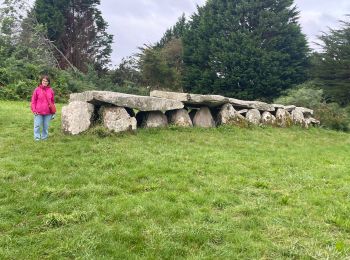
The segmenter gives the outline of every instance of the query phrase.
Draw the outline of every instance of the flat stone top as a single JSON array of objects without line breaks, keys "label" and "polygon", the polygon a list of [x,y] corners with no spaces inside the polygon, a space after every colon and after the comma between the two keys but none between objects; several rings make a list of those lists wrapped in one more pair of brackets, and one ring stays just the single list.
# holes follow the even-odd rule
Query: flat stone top
[{"label": "flat stone top", "polygon": [[179,109],[183,108],[184,104],[181,102],[176,100],[163,98],[144,96],[134,95],[116,92],[104,91],[85,91],[87,92],[77,93],[71,94],[69,102],[78,101],[93,103],[107,103],[122,107],[127,107],[140,110],[141,111],[165,111]]},{"label": "flat stone top", "polygon": [[231,103],[232,105],[244,108],[248,108],[261,110],[266,111],[275,111],[275,108],[271,105],[263,102],[257,101],[245,101],[237,99],[225,97],[220,95],[205,95],[185,93],[170,92],[155,90],[150,92],[150,96],[177,100],[182,102],[187,105],[201,105],[205,106],[214,107],[220,106],[227,103]]},{"label": "flat stone top", "polygon": [[214,107],[220,106],[226,103],[228,103],[228,98],[218,95],[207,95],[195,94],[185,93],[171,92],[155,90],[150,92],[150,96],[154,97],[170,99],[176,100],[182,102],[187,105],[193,105],[197,106],[201,105],[205,106]]},{"label": "flat stone top", "polygon": [[268,111],[270,112],[275,111],[275,107],[272,105],[264,102],[258,101],[246,101],[233,98],[228,98],[229,102],[234,106],[236,106],[244,108],[257,109],[263,111]]}]

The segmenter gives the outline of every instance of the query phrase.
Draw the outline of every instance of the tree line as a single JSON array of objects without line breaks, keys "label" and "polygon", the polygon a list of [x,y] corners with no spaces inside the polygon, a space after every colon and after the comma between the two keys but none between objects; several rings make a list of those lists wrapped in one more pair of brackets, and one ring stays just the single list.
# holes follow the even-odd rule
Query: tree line
[{"label": "tree line", "polygon": [[322,92],[320,102],[324,104],[336,104],[337,110],[347,107],[350,102],[350,22],[341,20],[339,29],[334,29],[320,35],[320,51],[315,52],[310,49],[299,23],[299,11],[292,0],[208,0],[204,6],[197,6],[197,10],[188,20],[183,14],[173,26],[167,30],[156,44],[140,46],[138,54],[124,58],[117,68],[109,68],[112,49],[113,35],[107,33],[108,23],[103,19],[99,6],[100,0],[36,0],[32,6],[28,5],[25,0],[4,0],[0,11],[0,99],[25,99],[29,97],[39,74],[47,73],[52,75],[59,100],[65,101],[69,93],[91,89],[108,90],[139,94],[146,94],[151,89],[157,89],[207,94],[219,94],[247,100],[258,100],[272,102],[286,96],[294,96],[298,93],[305,93],[306,88],[312,94]]}]

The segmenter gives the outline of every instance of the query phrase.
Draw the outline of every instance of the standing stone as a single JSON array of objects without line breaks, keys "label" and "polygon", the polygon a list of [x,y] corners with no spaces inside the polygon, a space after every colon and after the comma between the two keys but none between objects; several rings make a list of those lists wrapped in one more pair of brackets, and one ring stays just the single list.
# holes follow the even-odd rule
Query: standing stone
[{"label": "standing stone", "polygon": [[121,132],[131,130],[136,130],[137,126],[137,122],[135,117],[131,117],[125,108],[121,107],[101,107],[99,113],[101,117],[104,126],[108,129],[115,132]]},{"label": "standing stone", "polygon": [[248,126],[248,122],[247,121],[242,115],[237,112],[231,104],[224,104],[218,114],[216,118],[217,125],[235,125],[241,127],[246,127]]},{"label": "standing stone", "polygon": [[246,118],[248,122],[255,125],[259,125],[261,120],[261,115],[259,111],[260,110],[254,109],[250,109],[246,114]]},{"label": "standing stone", "polygon": [[274,126],[276,123],[276,117],[271,114],[270,112],[266,111],[264,112],[263,112],[262,116],[261,121],[263,125],[269,125]]},{"label": "standing stone", "polygon": [[197,127],[202,127],[206,128],[215,127],[215,123],[210,110],[208,107],[201,107],[196,113],[193,119],[193,125]]},{"label": "standing stone", "polygon": [[137,121],[137,125],[143,128],[150,128],[167,127],[168,125],[168,121],[166,115],[165,115],[160,111],[152,111],[146,112],[140,111],[136,116]]},{"label": "standing stone", "polygon": [[76,101],[70,103],[62,108],[62,113],[61,117],[62,127],[63,132],[72,135],[76,135],[87,130],[91,125],[91,121],[93,116],[94,110],[94,105],[84,102]]},{"label": "standing stone", "polygon": [[297,125],[304,126],[306,127],[306,124],[304,116],[302,110],[301,110],[297,108],[293,110],[291,114],[292,119],[293,123]]},{"label": "standing stone", "polygon": [[292,119],[288,111],[284,109],[278,109],[276,113],[276,124],[281,127],[290,127],[292,124]]},{"label": "standing stone", "polygon": [[166,114],[169,124],[172,124],[177,126],[186,127],[192,127],[193,125],[190,117],[187,110],[185,109],[178,109],[180,110],[175,110],[167,111]]}]

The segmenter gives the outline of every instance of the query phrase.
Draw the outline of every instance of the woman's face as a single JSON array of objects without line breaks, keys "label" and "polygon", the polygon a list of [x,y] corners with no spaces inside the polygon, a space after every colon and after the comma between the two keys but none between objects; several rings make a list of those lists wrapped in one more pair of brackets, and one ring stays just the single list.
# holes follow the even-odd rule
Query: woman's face
[{"label": "woman's face", "polygon": [[44,86],[48,86],[48,82],[49,83],[47,79],[43,78],[45,79],[42,79],[42,85]]}]

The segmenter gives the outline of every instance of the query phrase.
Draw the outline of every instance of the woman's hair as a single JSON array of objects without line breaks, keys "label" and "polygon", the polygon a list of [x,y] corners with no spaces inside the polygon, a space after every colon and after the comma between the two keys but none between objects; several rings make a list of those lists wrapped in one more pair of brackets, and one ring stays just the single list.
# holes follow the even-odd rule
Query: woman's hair
[{"label": "woman's hair", "polygon": [[45,79],[49,82],[47,83],[50,84],[50,77],[47,75],[42,75],[40,79],[39,85],[40,84],[41,84],[43,79]]}]

